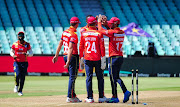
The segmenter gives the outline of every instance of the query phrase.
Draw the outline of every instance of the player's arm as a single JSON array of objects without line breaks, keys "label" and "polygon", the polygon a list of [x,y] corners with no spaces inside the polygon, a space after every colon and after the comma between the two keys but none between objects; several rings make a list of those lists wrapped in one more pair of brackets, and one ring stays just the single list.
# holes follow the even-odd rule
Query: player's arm
[{"label": "player's arm", "polygon": [[80,59],[80,68],[81,70],[84,69],[84,57],[83,59],[84,46],[83,36],[81,35],[80,44],[79,45],[79,49],[80,55],[79,53]]},{"label": "player's arm", "polygon": [[100,36],[100,46],[101,56],[104,57],[105,56],[105,52],[104,39],[102,33]]},{"label": "player's arm", "polygon": [[72,57],[73,47],[74,43],[73,42],[69,42],[69,45],[68,52],[66,66],[65,64],[64,68],[68,68],[70,63],[71,57]]},{"label": "player's arm", "polygon": [[84,48],[84,45],[83,36],[81,35],[79,47],[79,51],[80,55],[79,53],[80,59],[83,57]]},{"label": "player's arm", "polygon": [[114,33],[110,34],[112,32],[108,32],[108,30],[107,30],[102,27],[102,22],[101,24],[102,18],[101,14],[100,16],[99,14],[98,21],[98,30],[101,34],[102,32],[102,36],[103,35],[109,36],[107,37],[114,35],[112,34]]},{"label": "player's arm", "polygon": [[63,44],[63,40],[61,39],[57,48],[56,53],[52,60],[53,63],[56,63],[58,59],[59,53]]},{"label": "player's arm", "polygon": [[117,33],[120,34],[124,34],[126,33],[122,30],[118,30]]},{"label": "player's arm", "polygon": [[81,34],[85,31],[87,30],[83,27],[80,29],[80,34]]},{"label": "player's arm", "polygon": [[17,56],[15,54],[15,48],[14,44],[13,44],[10,51],[10,55],[15,59]]},{"label": "player's arm", "polygon": [[98,22],[98,31],[104,35],[109,36],[107,37],[112,37],[114,33],[118,33],[112,30],[111,29],[107,30],[103,28],[101,22]]},{"label": "player's arm", "polygon": [[33,52],[31,48],[30,50],[29,48],[27,56],[32,57],[33,56]]},{"label": "player's arm", "polygon": [[28,53],[24,53],[24,55],[31,57],[33,56],[33,52],[29,43],[27,49],[28,47],[27,51],[28,49]]},{"label": "player's arm", "polygon": [[100,40],[100,44],[101,58],[101,68],[103,71],[106,67],[106,61],[105,52],[104,39],[102,34],[101,33]]},{"label": "player's arm", "polygon": [[15,59],[17,56],[14,54],[15,52],[12,48],[10,51],[10,55]]}]

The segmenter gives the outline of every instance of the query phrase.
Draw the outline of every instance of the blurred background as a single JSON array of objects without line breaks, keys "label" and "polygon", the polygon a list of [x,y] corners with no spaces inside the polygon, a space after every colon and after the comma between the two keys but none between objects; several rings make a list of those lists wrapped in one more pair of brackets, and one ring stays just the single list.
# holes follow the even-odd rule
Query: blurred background
[{"label": "blurred background", "polygon": [[[157,52],[157,56],[169,56],[176,57],[180,56],[180,27],[179,29],[180,21],[180,0],[0,0],[0,54],[5,55],[10,53],[10,49],[13,43],[17,41],[17,33],[20,31],[24,31],[26,35],[25,36],[25,40],[30,43],[34,54],[42,56],[45,55],[54,55],[56,51],[57,46],[61,36],[62,32],[70,26],[69,21],[71,17],[76,16],[80,19],[81,23],[77,30],[78,37],[80,40],[80,28],[86,25],[85,19],[87,15],[91,15],[95,16],[99,14],[107,15],[108,20],[112,17],[117,17],[121,20],[120,27],[125,26],[132,22],[134,22],[139,25],[139,27],[150,34],[153,38],[140,37],[132,36],[126,36],[123,45],[123,51],[124,57],[133,56],[136,52],[140,52],[140,56],[144,56],[148,55],[148,49],[149,42],[152,42]],[[108,38],[105,38],[106,55],[108,58]],[[63,47],[59,54],[62,55],[63,51]]]},{"label": "blurred background", "polygon": [[[76,16],[80,19],[81,23],[77,31],[78,37],[80,37],[79,28],[86,25],[85,19],[87,15],[91,15],[95,16],[99,14],[105,14],[109,19],[112,17],[118,17],[121,21],[120,26],[124,26],[129,23],[134,22],[140,26],[144,30],[154,37],[152,38],[136,37],[126,36],[123,46],[124,50],[124,55],[134,55],[135,51],[140,51],[144,54],[147,54],[148,46],[148,42],[150,41],[155,43],[155,46],[159,55],[168,55],[173,56],[180,55],[180,32],[179,28],[180,20],[180,0],[0,0],[0,54],[9,54],[10,48],[13,43],[17,41],[17,37],[16,36],[19,31],[24,31],[26,34],[26,41],[31,43],[34,54],[55,54],[56,48],[60,39],[62,32],[70,26],[69,21],[71,17]],[[108,50],[108,43],[107,42],[106,49]],[[60,55],[63,51],[63,47],[60,53]],[[108,42],[108,40],[104,41]]]}]

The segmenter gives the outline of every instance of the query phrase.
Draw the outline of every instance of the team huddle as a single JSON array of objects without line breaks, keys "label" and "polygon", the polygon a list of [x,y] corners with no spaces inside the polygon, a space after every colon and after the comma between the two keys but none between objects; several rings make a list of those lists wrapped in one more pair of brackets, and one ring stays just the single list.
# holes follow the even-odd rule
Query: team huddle
[{"label": "team huddle", "polygon": [[[92,85],[93,72],[93,68],[95,68],[95,72],[97,77],[98,83],[99,100],[97,101],[100,103],[104,102],[111,103],[118,103],[119,101],[117,91],[117,83],[119,84],[124,94],[124,98],[123,101],[124,103],[128,101],[131,94],[127,89],[123,82],[119,76],[120,69],[123,62],[123,54],[122,47],[124,39],[124,31],[119,28],[120,20],[116,17],[112,17],[108,22],[106,16],[102,15],[95,17],[90,15],[86,17],[87,26],[80,28],[81,36],[79,46],[79,55],[78,52],[78,37],[76,33],[76,30],[80,22],[77,17],[72,17],[70,20],[70,27],[62,33],[61,39],[57,48],[56,53],[52,60],[53,63],[56,63],[58,60],[58,56],[62,46],[64,46],[64,53],[63,55],[65,63],[64,68],[67,68],[69,72],[69,76],[68,93],[66,102],[83,102],[76,96],[75,89],[75,81],[77,77],[79,67],[83,70],[85,67],[86,75],[86,81],[87,97],[84,102],[90,103],[94,103]],[[22,91],[23,89],[25,78],[27,71],[28,64],[27,59],[28,56],[33,56],[33,53],[30,44],[24,41],[24,32],[18,32],[18,41],[13,44],[11,50],[10,55],[14,58],[14,62],[15,82],[14,92],[18,92],[18,95],[21,96],[23,95]],[[104,70],[106,66],[105,47],[104,44],[104,36],[107,36],[109,39],[109,49],[108,68],[110,76],[111,85],[112,91],[112,98],[106,98],[104,94]],[[101,26],[103,25],[106,29]]]},{"label": "team huddle", "polygon": [[[131,94],[127,89],[123,82],[119,76],[120,69],[123,62],[123,57],[122,46],[124,39],[124,31],[119,28],[120,20],[116,17],[112,17],[110,21],[107,21],[107,20],[106,16],[99,15],[98,17],[94,17],[90,15],[86,17],[87,26],[83,27],[80,29],[81,37],[79,45],[79,56],[78,54],[78,50],[77,46],[78,42],[78,38],[76,32],[76,30],[80,22],[78,18],[76,17],[72,17],[70,21],[70,28],[66,30],[63,32],[57,49],[56,54],[53,59],[52,58],[53,63],[57,62],[59,53],[62,46],[63,44],[64,46],[64,54],[65,68],[68,68],[69,74],[69,78],[68,93],[66,102],[83,102],[76,96],[75,91],[75,81],[77,77],[78,70],[78,66],[80,66],[80,70],[85,68],[86,74],[86,83],[87,95],[87,99],[85,99],[85,102],[90,103],[94,103],[92,86],[93,70],[94,66],[95,68],[95,72],[97,77],[98,83],[99,98],[98,102],[100,103],[104,102],[111,103],[118,103],[119,101],[117,93],[117,84],[118,82],[124,94],[124,99],[123,101],[124,103],[128,101]],[[112,98],[106,98],[104,95],[104,77],[103,73],[105,68],[106,68],[106,60],[105,53],[104,40],[103,35],[109,37],[109,48],[108,69],[109,71],[112,90]],[[105,30],[102,26],[102,25],[107,28]],[[80,58],[80,63],[79,61]]]}]

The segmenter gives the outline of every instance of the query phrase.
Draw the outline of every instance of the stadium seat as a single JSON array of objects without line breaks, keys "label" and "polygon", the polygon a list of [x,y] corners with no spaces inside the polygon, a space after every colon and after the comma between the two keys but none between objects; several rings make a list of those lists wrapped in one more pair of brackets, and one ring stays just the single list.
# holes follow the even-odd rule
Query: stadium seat
[{"label": "stadium seat", "polygon": [[[78,38],[80,41],[80,27],[87,25],[85,20],[87,15],[91,15],[95,16],[99,14],[104,14],[108,17],[108,21],[112,17],[118,17],[121,21],[120,26],[124,26],[131,22],[135,22],[144,30],[150,34],[153,38],[125,36],[123,47],[125,55],[133,55],[134,51],[140,50],[147,55],[148,42],[154,42],[159,54],[162,55],[179,55],[180,37],[180,30],[179,26],[180,22],[180,13],[178,12],[180,8],[179,1],[177,0],[98,0],[59,0],[26,0],[26,3],[22,0],[0,0],[0,44],[2,53],[8,53],[10,47],[13,43],[17,41],[17,34],[20,30],[25,32],[25,40],[32,44],[33,51],[35,51],[35,54],[55,54],[57,46],[63,31],[70,27],[69,21],[71,17],[76,16],[80,19],[81,23],[77,29]],[[108,41],[105,41],[106,51],[108,53]],[[64,53],[62,47],[60,54]],[[46,44],[49,46],[42,46]],[[3,44],[8,44],[7,46]]]},{"label": "stadium seat", "polygon": [[17,32],[23,31],[24,33],[24,28],[22,27],[16,27],[15,29],[17,35],[19,33]]}]

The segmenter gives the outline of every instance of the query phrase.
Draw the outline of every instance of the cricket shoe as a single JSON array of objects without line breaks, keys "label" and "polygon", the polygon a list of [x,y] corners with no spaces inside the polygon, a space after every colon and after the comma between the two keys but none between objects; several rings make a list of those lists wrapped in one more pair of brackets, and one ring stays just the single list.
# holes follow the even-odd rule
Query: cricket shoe
[{"label": "cricket shoe", "polygon": [[124,98],[123,103],[126,103],[129,99],[130,95],[131,97],[131,92],[130,92],[127,90],[124,94]]},{"label": "cricket shoe", "polygon": [[99,98],[98,102],[101,103],[106,102],[111,100],[111,98],[107,98],[104,96],[103,98]]},{"label": "cricket shoe", "polygon": [[119,101],[119,99],[117,98],[112,98],[108,101],[106,102],[109,103],[118,103]]},{"label": "cricket shoe", "polygon": [[82,102],[82,100],[81,100],[77,97],[72,98],[74,99],[74,102]]},{"label": "cricket shoe", "polygon": [[19,97],[20,96],[23,96],[23,93],[22,92],[18,92]]},{"label": "cricket shoe", "polygon": [[76,97],[72,98],[67,97],[66,102],[69,103],[82,102],[82,100],[80,100],[80,99]]},{"label": "cricket shoe", "polygon": [[15,86],[14,89],[14,93],[17,93],[18,91],[18,86]]},{"label": "cricket shoe", "polygon": [[89,98],[85,99],[85,102],[88,103],[93,103],[94,101],[94,99],[87,99]]}]

